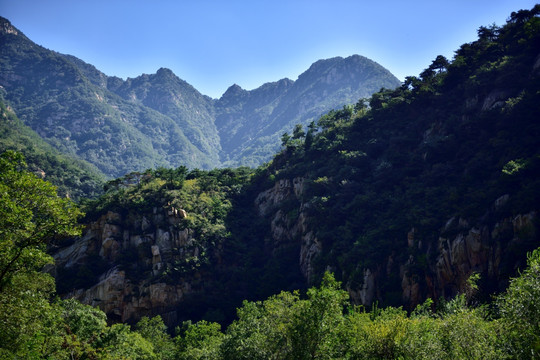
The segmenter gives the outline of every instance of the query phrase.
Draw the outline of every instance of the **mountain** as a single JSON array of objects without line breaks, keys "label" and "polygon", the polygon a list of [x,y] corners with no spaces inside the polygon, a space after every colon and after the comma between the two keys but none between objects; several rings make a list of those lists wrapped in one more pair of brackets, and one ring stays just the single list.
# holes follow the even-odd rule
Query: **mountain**
[{"label": "mountain", "polygon": [[25,157],[30,171],[50,182],[57,187],[59,196],[66,196],[77,201],[84,197],[96,197],[102,193],[102,188],[105,178],[94,166],[82,160],[61,153],[43,140],[40,136],[20,121],[14,112],[4,104],[0,90],[0,153],[10,150],[22,153]]},{"label": "mountain", "polygon": [[[504,27],[480,27],[478,40],[460,47],[452,61],[439,56],[417,77],[410,77],[397,89],[379,91],[366,100],[327,113],[305,131],[283,139],[283,149],[268,163],[253,170],[245,168],[212,170],[164,169],[132,174],[108,183],[106,193],[87,207],[87,229],[83,237],[58,244],[55,253],[58,288],[65,295],[99,306],[117,321],[135,322],[140,316],[161,314],[168,324],[201,318],[211,321],[230,322],[242,300],[260,300],[284,290],[302,289],[321,282],[325,271],[333,272],[355,304],[399,305],[410,311],[429,297],[440,305],[462,292],[473,302],[489,301],[492,294],[501,292],[525,265],[527,253],[540,246],[540,62],[538,52],[540,40],[539,5],[532,11],[513,13]],[[257,89],[261,105],[279,100],[279,93],[293,89],[297,82],[285,80]],[[234,85],[220,100],[231,104],[249,104],[254,94]],[[468,280],[478,278],[476,294]]]},{"label": "mountain", "polygon": [[255,166],[269,160],[274,152],[279,150],[281,136],[285,132],[291,132],[296,124],[307,125],[331,109],[340,108],[344,105],[354,103],[359,99],[367,97],[382,88],[395,88],[401,84],[388,70],[363,56],[355,55],[344,59],[340,57],[319,61],[315,63],[295,81],[284,79],[274,83],[266,84],[252,91],[246,91],[235,85],[229,88],[216,104],[216,125],[222,137],[222,144],[224,155],[223,160],[225,164]]},{"label": "mountain", "polygon": [[182,129],[187,138],[211,161],[206,167],[219,164],[218,156],[221,149],[218,132],[214,124],[213,112],[214,112],[212,100],[208,97],[201,94],[194,88],[186,82],[180,79],[169,69],[162,68],[152,75],[144,75],[124,81],[118,81],[119,79],[109,79],[107,86],[109,90],[119,95],[126,100],[144,105],[161,113],[174,120],[178,128]]},{"label": "mountain", "polygon": [[6,92],[5,99],[22,121],[58,150],[92,163],[108,177],[117,177],[133,171],[142,171],[149,168],[186,166],[207,169],[219,166],[258,165],[269,160],[278,149],[283,132],[290,132],[297,123],[308,124],[330,109],[339,108],[368,96],[382,87],[394,89],[400,82],[384,68],[370,60],[359,56],[322,60],[315,63],[295,81],[286,79],[266,84],[252,91],[244,91],[234,84],[218,101],[203,95],[168,69],[161,68],[156,73],[125,80],[105,75],[93,66],[75,57],[48,50],[34,43],[6,19],[0,18],[0,84]]},{"label": "mountain", "polygon": [[[208,122],[208,111],[204,107],[209,100],[165,70],[155,76],[156,83],[144,98],[136,88],[149,76],[124,82],[120,79],[107,77],[92,66],[73,57],[56,53],[33,43],[5,19],[0,19],[0,41],[3,45],[0,51],[0,84],[6,92],[5,99],[21,119],[44,139],[62,152],[79,157],[95,165],[107,176],[119,176],[128,172],[161,166],[184,166],[209,168],[217,165],[217,156],[211,146],[216,146],[216,136],[211,137],[212,129],[206,131],[200,127]],[[175,106],[163,105],[162,112],[154,110],[156,96],[163,96]],[[182,118],[181,108],[193,110],[188,118]],[[200,130],[209,135],[206,142],[201,140]],[[190,103],[193,99],[202,100],[202,105]],[[177,95],[179,91],[183,91],[184,103]],[[108,86],[118,91],[121,96],[109,90]],[[171,87],[160,93],[162,86]],[[181,115],[167,116],[176,111]],[[131,95],[136,93],[141,99]]]}]

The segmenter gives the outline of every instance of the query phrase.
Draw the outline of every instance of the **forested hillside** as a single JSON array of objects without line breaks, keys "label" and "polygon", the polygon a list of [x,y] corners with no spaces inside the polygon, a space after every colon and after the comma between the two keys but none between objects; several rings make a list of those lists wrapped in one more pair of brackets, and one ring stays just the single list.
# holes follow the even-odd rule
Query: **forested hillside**
[{"label": "forested hillside", "polygon": [[14,113],[7,108],[0,96],[0,152],[11,150],[19,152],[25,156],[30,170],[58,187],[58,193],[62,196],[66,196],[76,200],[85,197],[95,197],[101,194],[105,178],[95,167],[81,160],[62,154],[47,143],[38,135],[20,121]]},{"label": "forested hillside", "polygon": [[[8,151],[0,157],[0,329],[0,356],[28,358],[165,359],[537,359],[540,353],[540,120],[540,4],[531,9],[512,13],[505,25],[478,28],[478,39],[457,49],[453,60],[439,56],[418,76],[409,76],[399,88],[381,91],[331,111],[306,126],[299,123],[281,135],[281,149],[271,161],[254,169],[245,167],[208,170],[160,167],[131,173],[105,183],[103,195],[75,205],[26,168],[23,157]],[[268,104],[279,89],[291,89],[296,85],[287,80],[266,86],[261,102]],[[234,86],[226,97],[246,98],[254,95]],[[55,277],[57,293],[65,300],[51,299],[56,288],[50,274]]]},{"label": "forested hillside", "polygon": [[289,240],[310,248],[312,260],[304,271],[320,279],[325,269],[332,269],[351,291],[363,302],[378,300],[388,304],[398,304],[404,301],[416,303],[427,295],[435,298],[451,296],[461,290],[468,275],[473,272],[482,273],[484,289],[489,292],[503,290],[505,279],[524,263],[524,254],[538,245],[538,219],[540,159],[539,42],[538,16],[527,13],[516,13],[503,28],[481,27],[478,41],[462,45],[451,62],[440,56],[418,77],[408,77],[400,88],[377,93],[369,99],[329,113],[308,129],[299,129],[283,139],[284,150],[267,168],[268,176],[283,181],[302,182],[304,190],[301,195],[289,198],[295,205],[285,202],[269,215],[273,225],[281,224],[281,231],[287,233],[298,223],[307,221],[312,235]]},{"label": "forested hillside", "polygon": [[[55,148],[64,153],[81,158],[93,164],[108,177],[122,176],[128,172],[152,167],[167,166],[213,167],[217,165],[216,156],[210,157],[200,148],[194,145],[184,132],[190,130],[173,119],[137,101],[129,101],[106,89],[109,81],[117,83],[119,79],[107,77],[92,66],[72,57],[60,54],[35,44],[5,19],[0,18],[0,84],[5,92],[5,100],[14,110],[19,118]],[[198,124],[192,124],[195,129]]]},{"label": "forested hillside", "polygon": [[360,98],[367,97],[382,88],[393,89],[401,84],[389,71],[373,61],[361,56],[355,55],[345,58],[339,57],[317,61],[295,81],[284,79],[274,83],[269,83],[251,91],[242,90],[238,85],[231,86],[216,103],[216,124],[222,140],[222,161],[225,166],[247,165],[255,167],[269,160],[279,149],[280,138],[284,131],[291,132],[296,124],[307,125],[331,109],[355,102]]}]

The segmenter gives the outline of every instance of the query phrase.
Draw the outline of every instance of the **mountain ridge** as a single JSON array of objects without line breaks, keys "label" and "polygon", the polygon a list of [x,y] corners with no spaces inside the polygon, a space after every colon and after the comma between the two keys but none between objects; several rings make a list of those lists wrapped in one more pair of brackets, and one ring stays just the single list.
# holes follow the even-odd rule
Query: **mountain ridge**
[{"label": "mountain ridge", "polygon": [[[284,79],[262,85],[250,91],[232,85],[218,100],[208,97],[166,68],[160,68],[155,73],[124,79],[106,75],[92,65],[74,56],[57,53],[34,43],[6,19],[2,18],[0,36],[4,45],[0,51],[0,84],[6,91],[6,100],[21,119],[55,148],[94,164],[109,177],[121,176],[132,171],[142,171],[148,168],[185,166],[207,169],[219,166],[258,165],[269,160],[279,148],[282,133],[291,130],[296,123],[306,125],[332,108],[340,108],[385,87],[393,88],[401,84],[390,72],[374,62],[360,57],[336,58],[319,61],[296,80]],[[353,84],[343,70],[356,67],[356,74],[373,70],[375,85],[370,81]],[[327,72],[317,74],[318,68]]]}]

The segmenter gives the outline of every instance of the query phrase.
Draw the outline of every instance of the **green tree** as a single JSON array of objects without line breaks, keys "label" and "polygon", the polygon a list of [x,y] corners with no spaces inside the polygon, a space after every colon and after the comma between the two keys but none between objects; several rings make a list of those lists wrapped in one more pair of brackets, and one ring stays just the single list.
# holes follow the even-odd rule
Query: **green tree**
[{"label": "green tree", "polygon": [[282,136],[281,139],[282,143],[281,144],[282,147],[286,147],[290,145],[291,137],[286,131]]},{"label": "green tree", "polygon": [[336,281],[333,275],[328,272],[324,274],[322,285],[318,288],[312,288],[307,291],[308,301],[304,301],[297,310],[294,315],[290,333],[293,359],[334,359],[339,357],[341,350],[339,330],[342,325],[344,320],[343,311],[348,299],[348,293],[340,288],[340,283]]},{"label": "green tree", "polygon": [[222,347],[224,359],[285,359],[290,358],[291,352],[290,330],[293,318],[298,310],[300,301],[298,292],[283,292],[273,296],[262,302],[251,302],[245,301],[242,307],[238,309],[238,320],[234,322],[228,327],[225,340]]},{"label": "green tree", "polygon": [[528,268],[518,277],[512,280],[508,289],[498,300],[503,323],[507,333],[508,342],[512,345],[512,356],[518,359],[536,359],[540,358],[540,248],[528,255]]},{"label": "green tree", "polygon": [[214,360],[220,358],[220,347],[224,338],[224,334],[220,331],[221,327],[218,323],[208,322],[203,320],[195,324],[188,323],[183,335],[180,335],[175,339],[178,350],[178,354],[177,359],[196,360]]},{"label": "green tree", "polygon": [[305,137],[305,132],[304,132],[302,124],[296,124],[294,129],[293,130],[293,139],[300,139]]},{"label": "green tree", "polygon": [[125,324],[115,324],[107,329],[97,343],[100,357],[102,359],[113,360],[117,359],[144,360],[150,360],[157,359],[153,345],[140,334],[131,330],[129,326]]},{"label": "green tree", "polygon": [[308,126],[308,130],[306,134],[305,139],[304,146],[306,150],[309,150],[311,147],[313,143],[315,134],[317,130],[317,126],[313,120]]},{"label": "green tree", "polygon": [[137,332],[153,345],[154,351],[159,358],[164,360],[167,359],[173,359],[174,357],[175,350],[173,341],[167,332],[167,328],[162,319],[159,315],[152,318],[144,317],[137,323],[136,328]]},{"label": "green tree", "polygon": [[104,312],[96,308],[81,303],[73,299],[68,299],[62,302],[64,323],[68,326],[69,333],[76,334],[81,340],[90,341],[100,337],[107,327],[106,316]]},{"label": "green tree", "polygon": [[52,259],[45,251],[47,243],[51,240],[60,236],[78,235],[80,230],[76,223],[80,213],[76,206],[68,199],[59,198],[56,193],[56,188],[28,171],[24,159],[21,155],[8,150],[0,156],[0,345],[0,355],[23,358],[33,358],[50,354],[58,349],[58,342],[61,337],[57,332],[62,328],[60,309],[49,301],[55,290],[54,278],[40,270],[46,265],[52,263]]},{"label": "green tree", "polygon": [[0,292],[4,292],[14,277],[25,273],[38,271],[45,265],[52,262],[52,258],[45,253],[45,247],[51,240],[64,236],[75,236],[80,234],[80,228],[77,224],[77,220],[81,213],[73,202],[66,198],[58,198],[55,187],[28,171],[24,159],[21,155],[11,151],[7,151],[0,156]]}]

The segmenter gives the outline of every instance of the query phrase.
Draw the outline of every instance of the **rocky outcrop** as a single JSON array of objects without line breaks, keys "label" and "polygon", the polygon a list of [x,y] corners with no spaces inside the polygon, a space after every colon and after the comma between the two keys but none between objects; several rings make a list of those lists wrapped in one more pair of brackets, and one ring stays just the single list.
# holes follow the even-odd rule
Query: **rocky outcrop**
[{"label": "rocky outcrop", "polygon": [[56,252],[54,256],[56,262],[57,274],[68,274],[58,277],[59,281],[69,279],[69,275],[78,276],[82,273],[98,271],[92,268],[93,259],[99,258],[104,271],[95,275],[96,279],[87,287],[70,289],[62,295],[75,298],[84,303],[99,307],[113,320],[125,322],[133,322],[144,316],[160,314],[168,324],[175,324],[177,320],[176,310],[181,304],[185,295],[199,291],[201,284],[201,274],[196,271],[189,272],[171,282],[165,275],[181,262],[199,257],[200,250],[189,228],[183,228],[181,222],[189,216],[183,209],[177,209],[170,206],[163,208],[154,207],[151,214],[138,214],[129,212],[125,215],[109,211],[87,226],[82,237],[66,247]]},{"label": "rocky outcrop", "polygon": [[[259,194],[255,200],[255,205],[260,216],[270,218],[270,247],[274,252],[281,247],[292,244],[296,245],[299,251],[298,257],[300,270],[309,284],[311,282],[313,274],[313,268],[312,264],[316,257],[321,252],[322,247],[314,232],[309,225],[309,218],[306,212],[309,205],[301,201],[304,188],[304,178],[300,177],[291,179],[282,179],[276,182],[273,187]],[[293,202],[297,204],[292,210],[286,213],[280,207],[286,202]]]},{"label": "rocky outcrop", "polygon": [[191,288],[188,282],[178,285],[172,285],[160,282],[155,283],[147,282],[136,284],[126,277],[126,272],[115,266],[101,277],[97,284],[88,289],[79,289],[67,294],[67,297],[75,298],[83,303],[98,307],[106,313],[110,319],[124,322],[136,320],[145,315],[147,316],[160,314],[166,323],[176,323],[178,319],[175,308],[183,299],[184,295],[191,293]]},{"label": "rocky outcrop", "polygon": [[[538,245],[537,239],[538,231],[537,224],[538,216],[535,211],[529,213],[503,218],[491,225],[487,223],[480,223],[473,226],[463,218],[451,218],[443,228],[437,243],[436,251],[419,252],[416,257],[411,256],[407,262],[401,266],[402,290],[402,300],[412,308],[427,297],[437,299],[441,297],[449,298],[459,293],[467,293],[471,290],[468,281],[472,274],[476,273],[480,274],[485,283],[489,285],[491,291],[500,291],[504,289],[509,276],[513,276],[518,268],[524,265],[519,256],[510,256],[509,252],[517,248],[528,248],[527,243]],[[423,272],[411,271],[418,263],[420,256],[429,259]],[[494,203],[496,208],[506,197],[501,197]],[[408,238],[408,247],[417,246]]]},{"label": "rocky outcrop", "polygon": [[[348,282],[344,284],[354,303],[368,305],[383,299],[385,295],[382,291],[383,284],[397,275],[401,286],[401,303],[411,310],[428,297],[435,299],[452,297],[459,293],[466,293],[470,291],[468,280],[472,274],[479,273],[484,283],[489,284],[489,292],[503,290],[509,277],[514,276],[518,267],[523,265],[522,256],[504,256],[507,252],[514,248],[527,248],[527,243],[538,243],[538,217],[536,212],[507,217],[499,218],[498,212],[509,200],[509,195],[504,195],[494,201],[492,210],[483,220],[473,223],[469,220],[455,217],[448,220],[441,228],[438,240],[430,242],[422,240],[414,226],[404,237],[403,255],[399,256],[389,255],[385,262],[369,268],[357,268],[357,272],[363,275],[354,283]],[[314,262],[324,249],[316,234],[316,221],[310,221],[307,210],[309,203],[302,203],[302,193],[304,189],[304,179],[300,177],[292,179],[281,179],[271,188],[259,194],[254,202],[260,216],[268,218],[270,222],[270,234],[269,245],[274,251],[288,244],[297,244],[298,253],[298,265],[308,284],[314,279]],[[296,203],[294,209],[287,212],[283,208],[290,209],[292,203]]]}]

